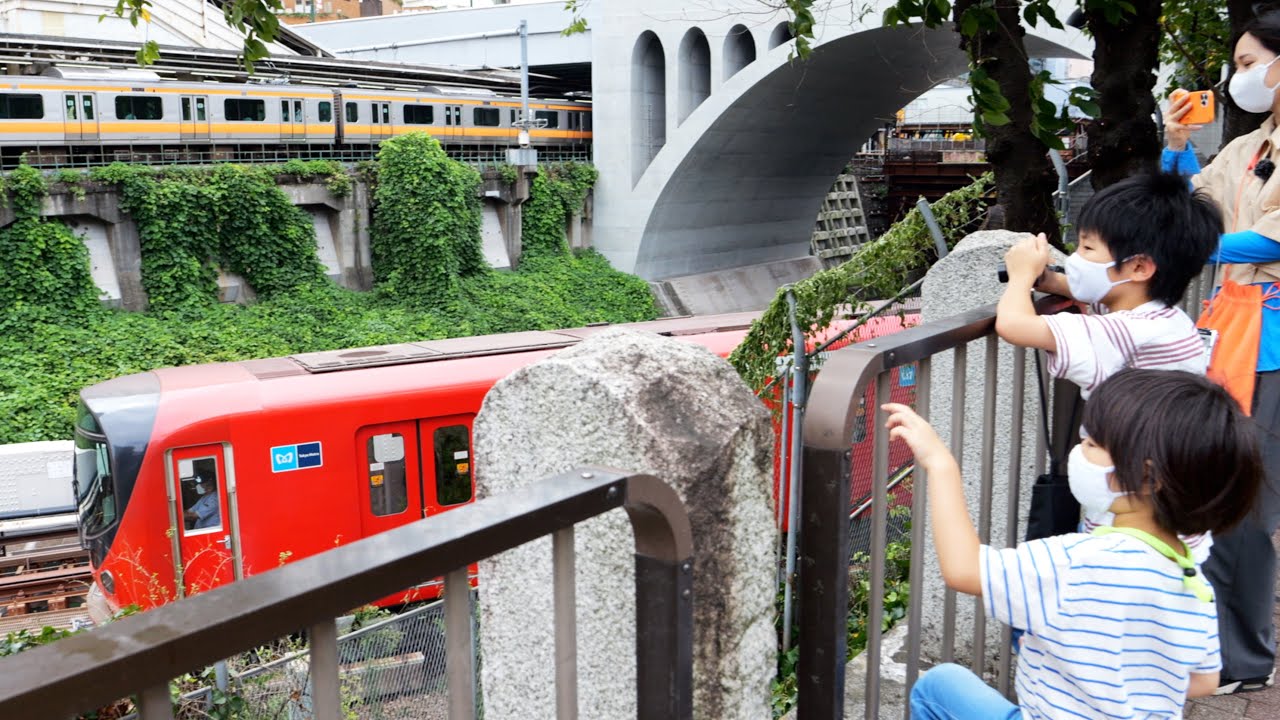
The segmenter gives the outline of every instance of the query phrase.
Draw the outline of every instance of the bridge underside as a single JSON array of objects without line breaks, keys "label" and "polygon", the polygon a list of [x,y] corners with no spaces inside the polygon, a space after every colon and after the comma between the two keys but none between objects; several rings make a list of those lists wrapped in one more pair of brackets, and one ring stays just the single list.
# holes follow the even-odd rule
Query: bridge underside
[{"label": "bridge underside", "polygon": [[[965,72],[968,63],[953,32],[906,28],[878,28],[849,35],[817,46],[808,60],[784,63],[746,90],[710,124],[685,155],[657,197],[643,231],[633,271],[646,278],[663,279],[808,257],[815,219],[828,188],[864,141],[912,99],[940,82]],[[1060,47],[1028,37],[1032,55],[1058,56],[1075,54]]]}]

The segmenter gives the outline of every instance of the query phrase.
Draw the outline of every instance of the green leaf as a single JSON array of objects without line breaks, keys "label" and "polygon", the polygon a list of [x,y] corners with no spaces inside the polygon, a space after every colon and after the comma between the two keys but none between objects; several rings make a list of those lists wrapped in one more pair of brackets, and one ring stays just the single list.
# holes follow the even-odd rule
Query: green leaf
[{"label": "green leaf", "polygon": [[992,126],[1002,126],[1010,123],[1010,118],[1002,112],[984,112],[982,115],[983,122]]}]

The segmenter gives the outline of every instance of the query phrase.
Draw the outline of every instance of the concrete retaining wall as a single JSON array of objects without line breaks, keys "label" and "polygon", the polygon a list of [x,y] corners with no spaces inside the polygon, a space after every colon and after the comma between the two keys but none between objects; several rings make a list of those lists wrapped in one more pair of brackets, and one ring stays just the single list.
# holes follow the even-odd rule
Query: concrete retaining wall
[{"label": "concrete retaining wall", "polygon": [[[74,187],[52,182],[41,213],[46,217],[60,219],[82,238],[89,250],[92,276],[106,304],[134,311],[145,310],[148,304],[141,277],[141,254],[138,229],[132,217],[121,208],[120,194],[116,186],[85,183]],[[321,183],[281,177],[279,187],[294,204],[309,212],[316,230],[316,252],[329,277],[341,286],[358,291],[371,290],[373,283],[370,246],[373,204],[369,184],[354,177],[351,191],[343,197],[335,196]],[[521,205],[528,199],[529,183],[523,179],[512,185],[502,182],[498,171],[486,172],[481,190],[485,221],[482,230],[486,259],[497,269],[512,268],[518,261],[521,250]],[[251,302],[254,296],[246,282],[234,274],[222,273],[219,278],[219,299],[224,302]],[[590,198],[583,212],[573,217],[566,229],[566,240],[575,248],[590,247]],[[0,228],[15,221],[11,206],[0,207]]]}]

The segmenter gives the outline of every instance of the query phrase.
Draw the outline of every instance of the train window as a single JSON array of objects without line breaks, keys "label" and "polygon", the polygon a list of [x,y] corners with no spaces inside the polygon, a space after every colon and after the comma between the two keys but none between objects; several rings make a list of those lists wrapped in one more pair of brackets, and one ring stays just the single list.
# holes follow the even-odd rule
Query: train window
[{"label": "train window", "polygon": [[187,97],[182,97],[180,104],[182,121],[192,121],[192,112],[191,99]]},{"label": "train window", "polygon": [[498,127],[501,123],[500,112],[497,108],[487,107],[482,107],[473,109],[473,125],[480,127]]},{"label": "train window", "polygon": [[265,101],[257,99],[235,98],[224,99],[224,111],[227,121],[265,121]]},{"label": "train window", "polygon": [[516,122],[518,121],[518,111],[513,108],[510,111],[510,124],[514,127]]},{"label": "train window", "polygon": [[584,131],[590,132],[592,129],[592,116],[591,112],[584,112],[582,115],[582,127]]},{"label": "train window", "polygon": [[545,128],[555,129],[559,127],[559,112],[555,111],[534,111],[535,119],[540,121],[545,120],[546,122]]},{"label": "train window", "polygon": [[434,120],[434,108],[430,105],[410,105],[406,104],[404,108],[403,122],[406,124],[433,124]]},{"label": "train window", "polygon": [[195,98],[196,116],[197,121],[206,121],[207,117],[206,106],[206,100],[202,97]]},{"label": "train window", "polygon": [[135,95],[118,95],[115,99],[116,118],[127,120],[159,120],[163,118],[162,99],[157,96]]},{"label": "train window", "polygon": [[397,433],[386,433],[370,437],[367,442],[367,461],[371,511],[375,516],[386,516],[404,512],[408,507],[405,459],[405,448],[403,436]]},{"label": "train window", "polygon": [[289,100],[281,100],[280,103],[281,112],[280,119],[282,123],[289,123]]},{"label": "train window", "polygon": [[433,438],[435,454],[435,468],[437,501],[441,505],[454,505],[467,502],[472,498],[470,439],[468,428],[463,424],[435,429]]},{"label": "train window", "polygon": [[82,403],[78,408],[74,436],[75,443],[74,456],[74,485],[81,529],[86,538],[96,536],[116,524],[117,516],[115,492],[109,448],[96,420]]},{"label": "train window", "polygon": [[375,103],[371,103],[372,123],[377,124],[379,121],[378,105],[375,101]]},{"label": "train window", "polygon": [[222,529],[219,484],[216,458],[212,456],[190,459],[179,460],[179,481],[182,505],[184,534],[193,534]]},{"label": "train window", "polygon": [[381,107],[382,113],[382,122],[385,124],[390,124],[390,103],[382,103]]},{"label": "train window", "polygon": [[320,101],[318,109],[318,118],[320,122],[328,123],[332,121],[332,103],[325,101]]},{"label": "train window", "polygon": [[576,112],[567,112],[567,122],[569,131],[580,129],[580,114]]},{"label": "train window", "polygon": [[354,123],[359,121],[358,105],[354,102],[345,102],[345,113],[346,121]]},{"label": "train window", "polygon": [[69,95],[65,97],[66,103],[66,120],[78,120],[78,108],[75,95]]},{"label": "train window", "polygon": [[44,117],[43,98],[37,94],[22,94],[0,93],[0,119],[39,119]]},{"label": "train window", "polygon": [[83,118],[86,120],[94,120],[94,100],[92,95],[82,95],[83,105]]}]

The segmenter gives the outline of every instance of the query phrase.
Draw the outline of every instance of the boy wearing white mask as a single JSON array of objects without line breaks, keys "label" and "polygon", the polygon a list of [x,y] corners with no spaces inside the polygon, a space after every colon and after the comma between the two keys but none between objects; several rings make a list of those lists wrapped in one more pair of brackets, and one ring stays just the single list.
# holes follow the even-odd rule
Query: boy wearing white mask
[{"label": "boy wearing white mask", "polygon": [[[1134,176],[1101,190],[1083,206],[1078,226],[1078,248],[1066,261],[1065,274],[1045,271],[1050,259],[1048,243],[1043,235],[1018,242],[1005,254],[1009,283],[997,307],[997,333],[1011,344],[1047,350],[1049,373],[1078,384],[1085,400],[1099,383],[1126,367],[1181,370],[1203,374],[1206,368],[1204,348],[1192,320],[1177,306],[1191,280],[1199,274],[1215,247],[1223,226],[1219,209],[1205,193],[1189,191],[1184,179],[1174,174]],[[1089,314],[1037,315],[1029,293],[1033,288],[1090,304]]]},{"label": "boy wearing white mask", "polygon": [[[1124,368],[1180,370],[1203,375],[1207,367],[1204,345],[1191,318],[1176,306],[1215,248],[1222,229],[1221,213],[1206,193],[1190,191],[1184,178],[1171,174],[1132,176],[1097,193],[1083,206],[1078,226],[1078,248],[1065,262],[1065,274],[1045,271],[1050,259],[1048,243],[1043,235],[1023,240],[1008,250],[1005,259],[1010,281],[997,307],[996,333],[1011,344],[1046,350],[1051,375],[1077,383],[1085,400],[1105,380]],[[1088,314],[1066,313],[1038,316],[1030,296],[1033,288],[1089,304]],[[1185,538],[1198,563],[1207,559],[1212,539],[1191,535]],[[1083,532],[1112,523],[1113,516],[1104,510],[1084,513]]]}]

